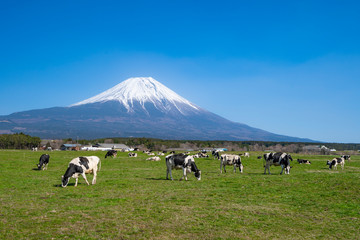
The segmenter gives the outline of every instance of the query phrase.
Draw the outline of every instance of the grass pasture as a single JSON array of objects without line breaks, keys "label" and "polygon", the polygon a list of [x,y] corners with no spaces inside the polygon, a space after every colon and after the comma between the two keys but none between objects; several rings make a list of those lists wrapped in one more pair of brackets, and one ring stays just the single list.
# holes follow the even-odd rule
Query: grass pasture
[{"label": "grass pasture", "polygon": [[[281,239],[360,239],[360,156],[352,156],[351,162],[346,162],[344,170],[327,170],[326,161],[334,156],[308,156],[292,154],[294,160],[290,175],[279,175],[281,168],[271,166],[272,175],[263,175],[263,162],[255,158],[262,153],[251,153],[251,158],[243,158],[244,173],[233,173],[231,167],[227,167],[227,173],[219,174],[219,161],[211,159],[196,159],[197,166],[202,172],[202,180],[198,182],[192,174],[188,176],[189,181],[177,181],[181,176],[181,171],[173,171],[174,181],[166,181],[166,169],[163,156],[160,162],[144,161],[148,157],[141,153],[138,158],[129,158],[126,153],[118,153],[118,157],[104,159],[105,152],[48,152],[51,156],[48,170],[42,171],[34,170],[42,152],[0,150],[0,239]],[[98,176],[96,185],[87,186],[81,177],[77,188],[73,178],[66,189],[61,187],[61,177],[64,173],[70,160],[74,157],[96,155],[102,159],[102,166]],[[312,165],[299,165],[296,161],[297,157],[311,160]],[[93,177],[88,175],[89,183]]]}]

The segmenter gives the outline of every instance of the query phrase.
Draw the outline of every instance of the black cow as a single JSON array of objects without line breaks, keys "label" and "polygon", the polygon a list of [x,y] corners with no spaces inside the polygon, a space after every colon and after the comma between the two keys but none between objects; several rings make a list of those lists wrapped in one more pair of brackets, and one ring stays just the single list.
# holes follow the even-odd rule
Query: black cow
[{"label": "black cow", "polygon": [[349,155],[343,155],[340,157],[345,159],[343,160],[347,160],[350,161],[351,160],[351,156]]},{"label": "black cow", "polygon": [[109,155],[109,157],[116,157],[117,155],[117,151],[115,150],[110,150],[106,153],[105,157],[106,159]]},{"label": "black cow", "polygon": [[195,173],[195,177],[199,180],[201,179],[201,171],[198,169],[192,156],[183,154],[173,154],[166,156],[166,162],[167,170],[166,179],[169,179],[168,174],[170,173],[171,180],[173,180],[171,169],[182,169],[183,171],[183,175],[180,179],[181,181],[184,177],[186,181],[187,179],[187,172],[193,172]]},{"label": "black cow", "polygon": [[47,154],[42,154],[39,160],[39,164],[37,164],[38,169],[39,171],[42,167],[42,170],[48,169],[47,168],[49,162],[50,156]]}]

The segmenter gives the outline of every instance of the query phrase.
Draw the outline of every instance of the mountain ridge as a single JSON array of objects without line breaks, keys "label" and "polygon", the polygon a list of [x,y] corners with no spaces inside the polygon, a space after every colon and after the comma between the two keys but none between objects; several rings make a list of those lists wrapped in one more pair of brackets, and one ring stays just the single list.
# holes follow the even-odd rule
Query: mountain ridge
[{"label": "mountain ridge", "polygon": [[174,92],[152,78],[131,78],[93,97],[66,107],[57,107],[19,112],[4,116],[0,116],[0,133],[9,133],[22,132],[44,138],[61,138],[76,137],[92,139],[107,137],[150,137],[163,139],[184,140],[230,140],[294,142],[311,142],[312,140],[281,135],[272,133],[240,123],[233,122],[199,107]]}]

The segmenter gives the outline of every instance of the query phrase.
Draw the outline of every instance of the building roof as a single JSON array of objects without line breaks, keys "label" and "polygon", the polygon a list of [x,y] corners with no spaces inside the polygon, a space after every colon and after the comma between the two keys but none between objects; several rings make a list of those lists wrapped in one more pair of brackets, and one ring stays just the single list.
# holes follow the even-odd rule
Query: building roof
[{"label": "building roof", "polygon": [[106,148],[121,149],[129,149],[129,147],[127,145],[123,144],[105,143],[98,143],[97,146],[99,147]]},{"label": "building roof", "polygon": [[79,144],[64,144],[62,146],[69,147],[73,147],[82,146]]}]

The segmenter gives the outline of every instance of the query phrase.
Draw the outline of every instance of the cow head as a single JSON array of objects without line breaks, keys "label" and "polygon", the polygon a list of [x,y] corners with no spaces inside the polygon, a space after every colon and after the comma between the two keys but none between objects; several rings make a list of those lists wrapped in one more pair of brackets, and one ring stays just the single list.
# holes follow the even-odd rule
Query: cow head
[{"label": "cow head", "polygon": [[195,177],[198,179],[196,180],[201,180],[201,172],[202,171],[199,170],[195,171]]},{"label": "cow head", "polygon": [[38,170],[40,170],[42,166],[42,162],[41,164],[36,164],[38,168]]},{"label": "cow head", "polygon": [[68,185],[69,181],[69,179],[71,178],[62,176],[62,187],[66,187]]}]

